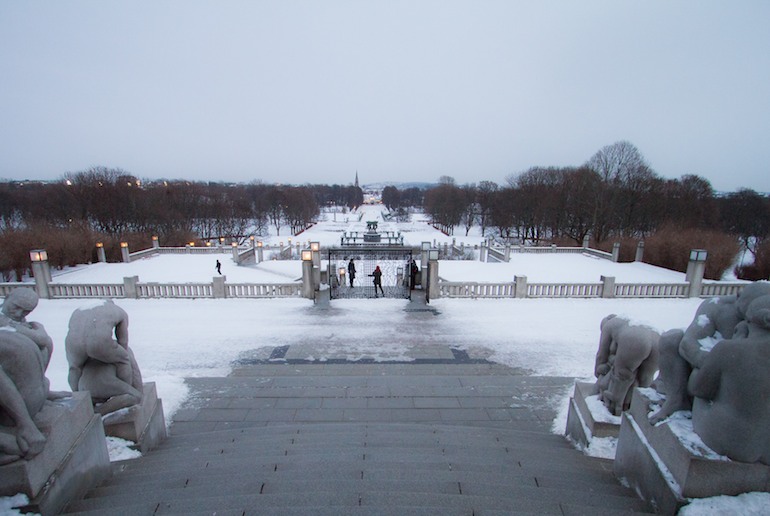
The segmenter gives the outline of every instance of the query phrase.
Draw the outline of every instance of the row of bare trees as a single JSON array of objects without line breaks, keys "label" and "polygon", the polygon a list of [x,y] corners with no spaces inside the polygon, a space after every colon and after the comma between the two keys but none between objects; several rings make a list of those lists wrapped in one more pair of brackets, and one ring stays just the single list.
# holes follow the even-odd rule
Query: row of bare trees
[{"label": "row of bare trees", "polygon": [[110,257],[118,259],[118,241],[137,242],[136,249],[146,245],[151,235],[157,235],[166,246],[184,245],[188,242],[225,238],[229,241],[242,241],[252,235],[264,235],[269,225],[278,233],[286,226],[293,235],[305,229],[317,219],[320,205],[338,205],[354,208],[363,202],[363,192],[359,187],[316,185],[297,186],[269,185],[260,183],[236,184],[172,181],[144,182],[123,170],[97,167],[85,171],[66,175],[59,181],[50,183],[28,182],[0,182],[0,269],[7,278],[15,270],[18,277],[28,265],[28,250],[39,247],[48,249],[52,265],[61,266],[89,261],[96,241],[103,241]]},{"label": "row of bare trees", "polygon": [[439,180],[439,185],[426,192],[424,207],[436,225],[449,234],[453,234],[456,227],[464,227],[466,236],[474,224],[479,225],[485,235],[490,227],[501,240],[535,244],[546,242],[571,242],[580,246],[587,236],[596,247],[607,247],[607,242],[634,239],[645,239],[665,228],[675,228],[674,235],[689,230],[718,232],[730,235],[731,239],[724,240],[709,238],[714,242],[735,241],[755,257],[770,235],[770,198],[746,188],[726,195],[717,195],[708,180],[695,175],[686,175],[679,179],[663,179],[652,170],[636,147],[624,140],[601,149],[580,167],[536,167],[514,176],[508,176],[505,186],[486,181],[473,185],[457,186],[451,178],[444,177]]}]

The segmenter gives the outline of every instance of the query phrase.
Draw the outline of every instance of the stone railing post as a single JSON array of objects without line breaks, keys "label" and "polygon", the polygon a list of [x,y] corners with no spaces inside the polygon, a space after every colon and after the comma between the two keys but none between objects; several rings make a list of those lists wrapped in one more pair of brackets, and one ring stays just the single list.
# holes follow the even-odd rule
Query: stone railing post
[{"label": "stone railing post", "polygon": [[600,276],[602,284],[602,298],[615,298],[615,285],[616,279],[615,277],[605,276]]},{"label": "stone railing post", "polygon": [[482,242],[481,244],[480,251],[480,261],[483,262],[487,262],[487,256],[488,250],[486,242]]},{"label": "stone railing post", "polygon": [[511,247],[510,243],[505,245],[504,256],[505,263],[510,262],[511,254]]},{"label": "stone railing post", "polygon": [[440,293],[439,284],[439,271],[438,250],[433,250],[434,256],[432,256],[428,263],[428,266],[430,271],[428,275],[430,283],[429,287],[430,299],[437,299],[441,297]]},{"label": "stone railing post", "polygon": [[154,249],[158,249],[160,247],[159,243],[159,239],[157,235],[153,235],[152,238],[152,244]]},{"label": "stone railing post", "polygon": [[590,235],[586,234],[583,238],[582,243],[582,247],[585,249],[589,248],[590,244]]},{"label": "stone railing post", "polygon": [[314,270],[312,258],[312,252],[306,250],[302,252],[302,296],[309,299],[314,299],[315,291],[314,277],[313,270]]},{"label": "stone railing post", "polygon": [[102,263],[106,263],[106,255],[104,249],[104,244],[101,242],[97,242],[96,244],[98,261]]},{"label": "stone railing post", "polygon": [[643,261],[644,249],[644,241],[639,241],[637,247],[635,258],[636,263],[637,262],[641,262]]},{"label": "stone railing post", "polygon": [[260,263],[264,261],[263,254],[263,243],[264,242],[261,241],[257,242],[257,263]]},{"label": "stone railing post", "polygon": [[36,291],[39,298],[44,299],[49,299],[50,295],[49,284],[51,280],[50,271],[50,267],[46,251],[42,249],[30,251],[30,257],[32,265],[32,271],[34,278]]},{"label": "stone railing post", "polygon": [[527,276],[514,276],[515,288],[515,298],[527,298]]},{"label": "stone railing post", "polygon": [[426,241],[421,242],[420,273],[420,286],[424,289],[428,288],[427,280],[428,274],[428,270],[429,258],[428,254],[431,247],[431,243]]},{"label": "stone railing post", "polygon": [[612,254],[612,261],[616,263],[619,261],[620,249],[621,244],[619,242],[615,242],[613,245]]},{"label": "stone railing post", "polygon": [[226,276],[214,276],[213,279],[213,286],[212,290],[213,298],[217,299],[221,299],[226,298],[226,285],[225,287],[226,280]]},{"label": "stone railing post", "polygon": [[691,249],[687,270],[686,280],[690,283],[688,297],[699,297],[701,291],[705,270],[705,265],[707,257],[707,251],[702,249]]},{"label": "stone railing post", "polygon": [[233,261],[238,265],[239,263],[239,250],[238,245],[236,242],[232,242],[231,244]]},{"label": "stone railing post", "polygon": [[120,243],[121,253],[123,263],[130,263],[130,254],[128,244],[127,242],[122,242]]},{"label": "stone railing post", "polygon": [[134,276],[130,277],[123,277],[124,283],[125,297],[129,299],[138,299],[139,295],[138,284],[139,280],[138,276]]}]

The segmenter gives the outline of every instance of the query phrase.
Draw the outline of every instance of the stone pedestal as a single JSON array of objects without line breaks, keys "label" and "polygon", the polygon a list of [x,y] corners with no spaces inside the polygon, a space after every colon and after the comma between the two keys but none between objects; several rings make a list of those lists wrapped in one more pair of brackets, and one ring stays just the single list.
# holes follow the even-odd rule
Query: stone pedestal
[{"label": "stone pedestal", "polygon": [[45,515],[58,513],[68,502],[82,498],[87,491],[111,476],[110,461],[100,417],[94,414],[88,393],[75,392],[72,397],[47,403],[34,419],[38,427],[46,437],[46,445],[41,453],[29,460],[21,460],[0,467],[0,496],[11,496],[21,493],[26,494],[31,503],[23,509]]},{"label": "stone pedestal", "polygon": [[135,442],[139,450],[144,453],[154,448],[166,438],[166,428],[162,405],[162,400],[157,398],[156,386],[154,382],[143,383],[143,396],[141,404],[116,411],[103,417],[104,432],[107,436],[116,437]]},{"label": "stone pedestal", "polygon": [[678,437],[683,433],[670,420],[656,426],[651,425],[648,421],[653,394],[647,389],[635,389],[630,411],[623,414],[614,467],[615,475],[626,480],[642,497],[655,505],[659,512],[672,515],[691,498],[704,498],[722,495],[737,495],[742,493],[758,491],[770,491],[770,467],[757,463],[752,464],[736,462],[719,456],[702,444],[695,446],[685,443]]},{"label": "stone pedestal", "polygon": [[578,444],[587,447],[592,437],[619,437],[620,425],[611,421],[611,415],[605,410],[606,414],[594,414],[590,408],[587,401],[589,397],[599,395],[594,383],[582,382],[576,382],[573,396],[570,401],[567,420],[566,435]]}]

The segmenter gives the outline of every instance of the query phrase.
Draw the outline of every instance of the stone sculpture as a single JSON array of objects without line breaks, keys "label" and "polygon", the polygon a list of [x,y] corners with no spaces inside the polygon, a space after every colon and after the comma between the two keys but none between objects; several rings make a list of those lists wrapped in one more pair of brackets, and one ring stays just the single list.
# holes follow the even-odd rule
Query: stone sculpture
[{"label": "stone sculpture", "polygon": [[40,323],[27,321],[26,316],[37,306],[38,296],[32,289],[20,288],[12,291],[6,298],[0,310],[0,465],[36,456],[44,449],[46,439],[33,420],[48,398],[58,394],[49,392],[49,383],[44,373],[50,360],[53,348],[52,341]]},{"label": "stone sculpture", "polygon": [[770,374],[770,295],[754,298],[746,310],[746,335],[718,342],[701,363],[700,368],[694,371],[690,382],[694,400],[692,409],[693,427],[695,431],[707,445],[715,451],[737,461],[753,463],[760,462],[770,466]]},{"label": "stone sculpture", "polygon": [[720,340],[732,338],[744,317],[749,304],[759,297],[770,294],[770,282],[758,282],[747,285],[738,296],[727,296],[714,298],[704,301],[699,307],[692,322],[686,330],[671,330],[662,335],[659,343],[660,357],[660,376],[655,382],[657,389],[665,394],[664,405],[649,419],[652,424],[660,422],[678,410],[691,410],[692,406],[691,382],[694,378],[693,371],[697,371],[703,364],[714,344]]},{"label": "stone sculpture", "polygon": [[658,346],[659,334],[653,330],[643,326],[631,325],[627,319],[611,314],[603,319],[600,325],[601,331],[599,347],[596,357],[594,374],[597,379],[596,385],[600,398],[611,413],[617,416],[629,408],[634,387],[650,387],[658,367]]},{"label": "stone sculpture", "polygon": [[142,401],[142,392],[143,388],[141,374],[132,352],[128,345],[128,314],[111,300],[102,300],[94,304],[80,308],[73,313],[69,322],[69,330],[65,340],[66,355],[69,365],[69,384],[73,391],[89,391],[93,402],[95,411],[103,415],[138,404]]}]

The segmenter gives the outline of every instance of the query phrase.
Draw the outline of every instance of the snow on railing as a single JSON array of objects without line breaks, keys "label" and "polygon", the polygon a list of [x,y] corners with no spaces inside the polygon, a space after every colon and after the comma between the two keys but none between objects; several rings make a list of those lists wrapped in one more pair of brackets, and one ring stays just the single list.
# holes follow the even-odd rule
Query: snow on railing
[{"label": "snow on railing", "polygon": [[614,298],[669,298],[688,297],[690,289],[690,283],[679,283],[675,284],[615,284]]},{"label": "snow on railing", "polygon": [[226,297],[233,298],[260,298],[283,297],[301,297],[302,293],[302,287],[301,283],[287,283],[283,284],[226,284]]},{"label": "snow on railing", "polygon": [[[453,298],[567,298],[687,298],[690,294],[690,283],[660,284],[617,284],[607,283],[607,292],[605,292],[605,283],[526,283],[526,293],[521,289],[517,295],[516,282],[501,283],[454,282],[440,281],[438,285],[440,297]],[[703,285],[699,297],[704,298],[737,294],[746,285],[737,283],[708,283]]]},{"label": "snow on railing", "polygon": [[603,283],[583,283],[567,284],[545,283],[527,283],[527,297],[532,298],[593,298],[602,297],[603,287]]},{"label": "snow on railing", "polygon": [[701,297],[710,297],[721,296],[736,295],[740,293],[746,285],[745,283],[704,283],[702,286]]},{"label": "snow on railing", "polygon": [[0,297],[5,297],[13,290],[22,287],[35,289],[35,285],[31,283],[13,282],[9,282],[7,283],[0,283]]},{"label": "snow on railing", "polygon": [[52,299],[63,298],[121,298],[125,297],[125,289],[123,284],[73,284],[53,283],[49,285],[49,294]]},{"label": "snow on railing", "polygon": [[137,297],[142,298],[213,298],[213,284],[207,283],[161,284],[159,283],[137,283]]}]

